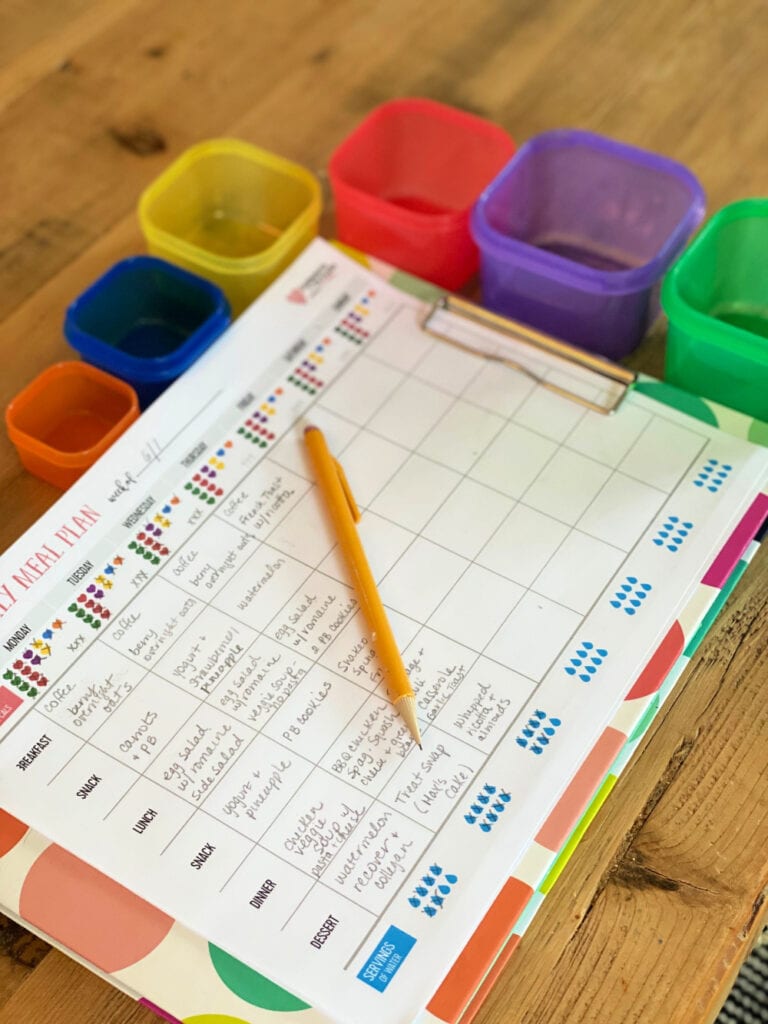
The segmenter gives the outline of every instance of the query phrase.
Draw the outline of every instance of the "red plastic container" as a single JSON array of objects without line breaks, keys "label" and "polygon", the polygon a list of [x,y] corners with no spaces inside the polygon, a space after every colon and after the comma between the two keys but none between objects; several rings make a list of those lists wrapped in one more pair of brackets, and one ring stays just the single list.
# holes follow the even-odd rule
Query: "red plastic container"
[{"label": "red plastic container", "polygon": [[337,234],[340,241],[450,290],[460,288],[477,270],[479,256],[469,230],[469,214],[474,201],[514,154],[514,142],[501,127],[460,110],[426,99],[407,98],[388,101],[372,111],[334,151],[329,162],[329,174],[336,207]]},{"label": "red plastic container", "polygon": [[42,372],[8,404],[6,411],[6,424],[9,437],[16,447],[21,461],[27,470],[59,488],[66,489],[96,461],[139,415],[137,394],[130,385],[84,362],[74,361],[55,364]]}]

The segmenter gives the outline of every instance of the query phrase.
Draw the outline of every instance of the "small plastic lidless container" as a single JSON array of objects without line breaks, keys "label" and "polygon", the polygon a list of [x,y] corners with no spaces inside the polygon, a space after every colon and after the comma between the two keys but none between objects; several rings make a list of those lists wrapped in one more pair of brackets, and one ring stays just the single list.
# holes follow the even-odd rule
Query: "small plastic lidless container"
[{"label": "small plastic lidless container", "polygon": [[501,127],[458,109],[426,99],[405,98],[388,101],[375,109],[336,147],[329,162],[329,176],[334,196],[338,239],[342,242],[450,290],[462,286],[478,269],[478,253],[469,231],[469,212],[477,196],[514,153],[514,142]]},{"label": "small plastic lidless container", "polygon": [[74,361],[55,364],[42,372],[10,402],[6,410],[6,424],[9,437],[16,447],[21,461],[27,470],[59,488],[66,489],[102,455],[139,415],[138,398],[130,385],[84,362]]},{"label": "small plastic lidless container", "polygon": [[675,385],[749,414],[761,420],[768,420],[768,198],[745,200],[726,206],[711,219],[666,276],[662,291],[662,304],[669,320],[666,355],[665,378]]},{"label": "small plastic lidless container", "polygon": [[221,290],[210,282],[157,258],[138,255],[118,262],[72,303],[66,313],[64,331],[67,340],[88,362],[127,381],[136,390],[142,408],[146,407],[208,348],[230,322],[229,307]]},{"label": "small plastic lidless container", "polygon": [[684,166],[668,158],[588,132],[572,130],[545,131],[528,141],[484,192],[472,211],[472,231],[481,252],[481,284],[484,305],[554,336],[617,360],[636,347],[658,312],[658,289],[660,280],[704,215],[704,192],[694,175]]},{"label": "small plastic lidless container", "polygon": [[308,170],[288,160],[240,140],[220,139],[203,142],[188,149],[143,192],[139,205],[139,219],[150,252],[177,264],[216,283],[228,298],[234,316],[239,314],[284,270],[317,233],[321,208],[321,192],[318,180]]}]

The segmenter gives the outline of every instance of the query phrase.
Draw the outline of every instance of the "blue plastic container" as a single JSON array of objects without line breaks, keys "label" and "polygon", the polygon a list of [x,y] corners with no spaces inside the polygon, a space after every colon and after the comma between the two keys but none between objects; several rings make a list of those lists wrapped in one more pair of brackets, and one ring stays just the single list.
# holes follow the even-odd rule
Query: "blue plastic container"
[{"label": "blue plastic container", "polygon": [[136,391],[142,408],[147,406],[203,353],[230,323],[230,309],[223,292],[215,285],[159,258],[137,255],[118,262],[75,300],[67,310],[64,331],[67,340],[86,361],[130,383]]}]

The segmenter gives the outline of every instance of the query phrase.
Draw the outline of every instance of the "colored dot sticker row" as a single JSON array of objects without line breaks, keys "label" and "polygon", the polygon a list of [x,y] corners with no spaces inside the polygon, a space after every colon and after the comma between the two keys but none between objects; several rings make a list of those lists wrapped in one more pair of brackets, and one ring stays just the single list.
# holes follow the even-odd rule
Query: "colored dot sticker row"
[{"label": "colored dot sticker row", "polygon": [[275,438],[275,432],[270,429],[271,419],[276,413],[279,400],[284,393],[282,388],[278,387],[257,407],[237,429],[237,434],[245,440],[260,448],[266,448]]},{"label": "colored dot sticker row", "polygon": [[319,389],[324,386],[324,382],[320,375],[326,349],[331,343],[331,339],[325,338],[322,343],[317,344],[311,352],[292,370],[287,379],[289,383],[311,395],[315,395]]}]

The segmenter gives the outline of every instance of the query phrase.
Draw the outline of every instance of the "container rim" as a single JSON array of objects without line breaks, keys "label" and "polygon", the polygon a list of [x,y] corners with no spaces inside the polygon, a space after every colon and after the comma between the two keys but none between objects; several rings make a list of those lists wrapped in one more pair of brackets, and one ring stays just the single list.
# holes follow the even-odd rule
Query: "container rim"
[{"label": "container rim", "polygon": [[[291,160],[240,139],[230,138],[219,138],[204,141],[189,147],[143,190],[139,198],[138,213],[145,237],[161,242],[170,251],[201,266],[206,266],[226,274],[239,274],[256,271],[271,263],[293,245],[294,239],[319,218],[322,208],[320,183],[312,172]],[[288,175],[301,181],[309,188],[310,196],[308,204],[274,242],[261,252],[243,257],[229,257],[216,254],[183,239],[158,226],[153,222],[149,210],[150,206],[180,172],[214,153],[227,153],[251,157],[267,157],[270,164],[276,165]]]},{"label": "container rim", "polygon": [[515,140],[502,126],[479,116],[426,97],[395,97],[380,104],[368,113],[335,148],[328,161],[328,174],[334,194],[339,190],[347,193],[346,200],[352,198],[358,209],[362,206],[373,209],[404,226],[419,230],[439,228],[444,231],[460,230],[473,206],[474,200],[457,210],[437,213],[409,210],[392,203],[351,183],[340,171],[339,164],[377,122],[384,120],[389,114],[398,108],[419,108],[432,113],[442,120],[454,122],[459,121],[482,128],[486,135],[494,135],[509,148],[508,160],[514,156],[516,149]]},{"label": "container rim", "polygon": [[668,319],[696,336],[697,342],[703,344],[727,344],[731,350],[737,350],[740,355],[768,362],[768,342],[748,330],[725,322],[694,308],[682,297],[679,284],[680,275],[685,273],[689,258],[714,234],[724,225],[739,220],[753,219],[757,211],[760,218],[768,219],[768,198],[747,198],[725,205],[704,226],[698,235],[676,261],[665,276],[661,289],[660,300]]},{"label": "container rim", "polygon": [[[642,290],[653,285],[683,249],[688,238],[702,220],[705,210],[705,193],[696,176],[684,165],[670,158],[591,132],[579,129],[553,129],[539,134],[526,141],[496,178],[488,185],[472,208],[470,225],[473,236],[482,253],[489,252],[498,257],[517,256],[562,284],[585,286],[596,293],[621,294]],[[532,152],[573,142],[588,143],[621,159],[663,171],[688,187],[691,197],[689,206],[656,254],[641,266],[619,271],[607,271],[589,267],[504,234],[492,227],[487,218],[487,207],[496,189],[509,178]]]},{"label": "container rim", "polygon": [[[8,436],[17,449],[22,448],[54,465],[68,468],[89,467],[138,417],[140,412],[137,394],[129,384],[99,368],[78,360],[56,362],[45,369],[10,400],[5,409],[5,420]],[[71,372],[72,367],[77,367],[77,372],[100,378],[107,377],[114,390],[122,392],[130,401],[129,408],[111,428],[91,447],[74,452],[63,452],[21,429],[13,421],[14,407],[36,381],[50,371]]]}]

